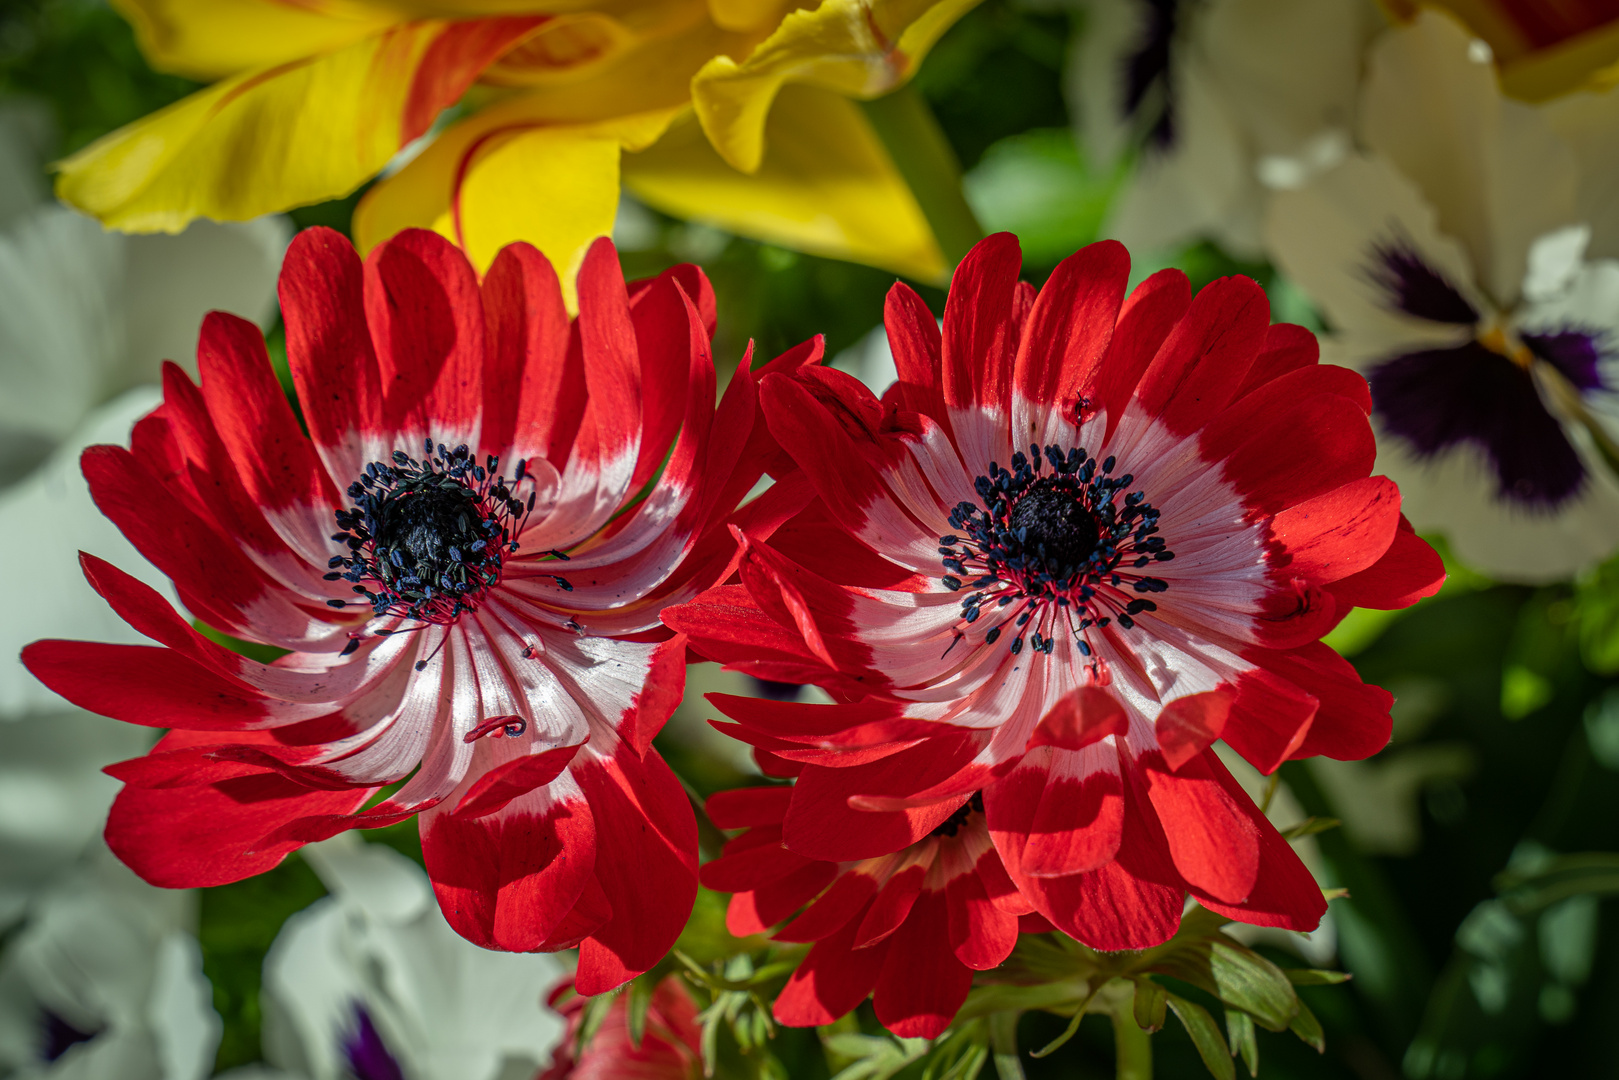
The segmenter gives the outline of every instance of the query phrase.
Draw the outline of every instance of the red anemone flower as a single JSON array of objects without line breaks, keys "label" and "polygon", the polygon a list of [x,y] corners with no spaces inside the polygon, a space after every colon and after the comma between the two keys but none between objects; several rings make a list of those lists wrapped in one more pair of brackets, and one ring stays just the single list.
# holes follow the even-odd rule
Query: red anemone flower
[{"label": "red anemone flower", "polygon": [[981,789],[989,832],[1014,883],[1055,926],[1098,949],[1149,947],[1174,933],[1187,892],[1215,911],[1252,923],[1310,930],[1325,909],[1320,891],[1286,842],[1235,783],[1210,746],[1218,737],[1266,774],[1297,756],[1367,757],[1388,740],[1390,698],[1319,640],[1351,606],[1402,608],[1437,590],[1444,574],[1438,556],[1403,523],[1395,484],[1369,475],[1375,458],[1366,381],[1349,370],[1319,364],[1314,336],[1294,325],[1271,325],[1265,293],[1248,278],[1219,279],[1194,296],[1180,271],[1158,272],[1125,298],[1129,257],[1118,243],[1096,243],[1063,262],[1040,293],[1020,283],[1017,241],[1002,234],[980,243],[955,273],[941,331],[919,296],[901,284],[889,293],[886,322],[900,380],[880,401],[852,377],[818,367],[761,380],[761,402],[772,434],[808,476],[823,506],[765,541],[742,531],[741,585],[715,589],[665,619],[705,654],[766,679],[822,683],[840,702],[831,706],[715,698],[739,738],[804,765],[782,827],[785,849],[810,859],[845,861],[886,856],[922,839]]},{"label": "red anemone flower", "polygon": [[135,427],[131,447],[93,446],[82,461],[96,504],[175,585],[188,613],[227,635],[289,651],[269,664],[228,651],[202,635],[147,586],[87,554],[86,577],[115,610],[159,646],[40,641],[24,651],[29,669],[72,702],[123,721],[172,729],[147,756],[108,769],[126,784],[111,810],[106,840],[124,861],[153,884],[187,888],[231,882],[269,869],[301,844],[350,828],[383,826],[419,813],[425,861],[446,918],[463,936],[490,949],[545,950],[581,945],[580,986],[595,994],[658,962],[684,925],[696,888],[696,828],[689,800],[650,742],[682,695],[685,642],[660,628],[659,610],[722,577],[734,547],[722,521],[753,483],[755,387],[745,359],[716,412],[712,293],[699,270],[685,266],[627,290],[611,244],[598,241],[579,270],[580,315],[570,322],[554,269],[529,245],[505,248],[481,283],[461,252],[431,231],[404,232],[362,260],[339,234],[312,228],[292,243],[280,282],[289,361],[309,435],[288,405],[257,329],[226,314],[210,314],[201,331],[198,386],[171,364],[162,405]]},{"label": "red anemone flower", "polygon": [[566,1032],[554,1051],[552,1063],[534,1080],[696,1080],[704,1074],[701,1057],[702,1028],[697,1009],[678,976],[670,975],[659,982],[651,995],[642,1036],[637,1043],[629,1027],[630,994],[613,997],[607,1016],[581,1048],[580,1031],[586,1019],[586,998],[569,992],[575,989],[573,980],[565,980],[552,991],[547,1003],[567,1021]]},{"label": "red anemone flower", "polygon": [[[773,1005],[776,1020],[792,1027],[830,1024],[872,994],[878,1021],[900,1037],[934,1038],[950,1024],[970,989],[974,970],[989,970],[1004,961],[1017,941],[1021,918],[1030,919],[1033,908],[1010,881],[985,827],[982,799],[975,795],[915,844],[884,856],[842,863],[807,858],[784,848],[782,826],[794,789],[762,786],[718,793],[708,800],[707,811],[718,827],[748,829],[727,843],[723,855],[701,868],[704,886],[734,893],[727,914],[728,929],[738,937],[761,933],[801,909],[800,915],[773,935],[778,941],[815,943]],[[1033,930],[1051,929],[1036,914]]]}]

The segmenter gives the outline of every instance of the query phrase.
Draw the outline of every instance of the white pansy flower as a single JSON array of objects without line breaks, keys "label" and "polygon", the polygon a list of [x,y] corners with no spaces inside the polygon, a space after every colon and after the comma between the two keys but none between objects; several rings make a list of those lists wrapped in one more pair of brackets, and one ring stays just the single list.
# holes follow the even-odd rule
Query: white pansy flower
[{"label": "white pansy flower", "polygon": [[[412,861],[389,848],[346,834],[305,848],[303,853],[332,893],[289,919],[266,957],[263,990],[265,1055],[272,1067],[308,1080],[529,1080],[548,1060],[563,1031],[563,1021],[543,1005],[546,995],[566,971],[550,954],[514,954],[485,950],[461,938],[441,916],[425,873]],[[261,1070],[232,1072],[231,1080],[279,1075]]]},{"label": "white pansy flower", "polygon": [[[87,444],[127,441],[132,423],[159,402],[160,364],[167,358],[193,369],[200,322],[207,311],[219,308],[267,323],[273,318],[275,284],[289,229],[282,217],[230,224],[200,222],[179,235],[125,236],[43,198],[40,153],[47,144],[38,115],[20,106],[0,106],[0,300],[0,494],[0,582],[8,612],[0,631],[0,721],[62,710],[62,701],[28,676],[16,658],[22,646],[37,638],[54,636],[135,642],[142,641],[90,589],[79,570],[76,552],[86,548],[132,568],[145,564],[92,504],[78,468],[78,454]],[[148,566],[147,581],[168,588]]]},{"label": "white pansy flower", "polygon": [[76,870],[64,875],[35,898],[23,923],[0,956],[0,1074],[11,1080],[201,1080],[210,1075],[221,1032],[196,940],[186,929],[194,919],[194,894],[154,888],[140,881],[99,844]]},{"label": "white pansy flower", "polygon": [[1322,346],[1327,356],[1368,375],[1379,437],[1378,468],[1400,483],[1407,515],[1419,530],[1443,532],[1460,559],[1502,579],[1536,582],[1563,578],[1619,548],[1619,486],[1613,438],[1619,422],[1619,193],[1610,170],[1597,173],[1619,135],[1619,93],[1585,94],[1541,108],[1503,97],[1489,49],[1448,16],[1426,11],[1408,26],[1390,30],[1372,49],[1358,113],[1361,151],[1301,189],[1274,198],[1266,239],[1278,266],[1319,304],[1334,332]]},{"label": "white pansy flower", "polygon": [[1117,198],[1105,232],[1138,251],[1169,250],[1199,239],[1214,239],[1235,256],[1258,257],[1264,208],[1272,190],[1294,188],[1342,158],[1349,148],[1353,108],[1365,43],[1384,22],[1370,0],[1073,0],[1085,17],[1068,66],[1069,100],[1082,140],[1095,164],[1104,168],[1133,146],[1140,146],[1138,165]]}]

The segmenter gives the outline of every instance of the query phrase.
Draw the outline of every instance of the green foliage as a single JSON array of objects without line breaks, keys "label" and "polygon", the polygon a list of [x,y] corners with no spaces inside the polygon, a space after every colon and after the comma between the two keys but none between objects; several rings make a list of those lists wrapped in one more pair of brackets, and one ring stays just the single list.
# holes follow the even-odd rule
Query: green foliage
[{"label": "green foliage", "polygon": [[1582,658],[1591,671],[1604,675],[1619,675],[1619,556],[1606,562],[1580,578],[1576,584],[1574,602],[1575,620]]},{"label": "green foliage", "polygon": [[130,27],[108,7],[85,0],[10,0],[0,11],[0,97],[21,96],[43,100],[50,105],[59,130],[58,153],[69,154],[104,134],[190,94],[199,85],[180,77],[152,72],[140,56]]},{"label": "green foliage", "polygon": [[260,1059],[260,989],[264,956],[286,920],[325,895],[325,887],[302,859],[294,854],[272,871],[229,885],[202,890],[198,936],[204,954],[204,972],[213,986],[214,1005],[224,1022],[224,1034],[215,1063],[218,1071]]}]

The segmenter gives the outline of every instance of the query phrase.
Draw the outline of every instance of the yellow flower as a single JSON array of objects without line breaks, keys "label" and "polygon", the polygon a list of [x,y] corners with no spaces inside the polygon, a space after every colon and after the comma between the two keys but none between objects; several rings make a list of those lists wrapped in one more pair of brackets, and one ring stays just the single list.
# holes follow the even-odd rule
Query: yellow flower
[{"label": "yellow flower", "polygon": [[121,231],[178,231],[196,217],[234,221],[344,196],[377,174],[444,115],[458,115],[413,158],[367,191],[354,216],[355,240],[366,250],[407,226],[431,227],[462,245],[480,268],[511,240],[530,240],[562,269],[572,270],[592,238],[611,232],[621,181],[650,205],[784,246],[868,263],[925,280],[941,280],[949,268],[919,206],[856,100],[876,98],[902,85],[937,38],[978,0],[824,0],[812,10],[795,10],[788,0],[115,0],[155,67],[216,83],[100,140],[60,164],[59,196]]},{"label": "yellow flower", "polygon": [[1489,45],[1500,70],[1503,90],[1511,96],[1534,102],[1544,101],[1575,89],[1608,87],[1619,81],[1619,23],[1612,0],[1383,0],[1390,13],[1400,21],[1409,21],[1423,5],[1448,9]]}]

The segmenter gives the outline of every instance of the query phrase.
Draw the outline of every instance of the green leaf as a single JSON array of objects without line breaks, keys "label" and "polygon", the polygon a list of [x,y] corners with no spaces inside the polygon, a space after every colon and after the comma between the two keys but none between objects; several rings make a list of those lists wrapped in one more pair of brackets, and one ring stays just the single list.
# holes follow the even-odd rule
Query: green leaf
[{"label": "green leaf", "polygon": [[1612,559],[1581,579],[1576,586],[1574,604],[1580,650],[1585,662],[1595,673],[1606,675],[1619,673],[1619,558]]},{"label": "green leaf", "polygon": [[997,1074],[1000,1080],[1026,1080],[1020,1061],[1016,1033],[1020,1013],[1008,1011],[993,1014],[988,1017],[988,1028]]},{"label": "green leaf", "polygon": [[1347,972],[1317,969],[1290,969],[1281,969],[1293,985],[1337,985],[1349,980],[1353,977]]},{"label": "green leaf", "polygon": [[925,1039],[882,1038],[848,1034],[837,1034],[827,1040],[828,1047],[838,1054],[857,1059],[836,1074],[833,1080],[885,1080],[926,1055],[931,1043]]},{"label": "green leaf", "polygon": [[1325,1049],[1324,1032],[1319,1022],[1310,1009],[1300,1000],[1298,1013],[1290,1024],[1290,1030],[1319,1053],[1324,1053]]},{"label": "green leaf", "polygon": [[649,972],[631,981],[627,989],[627,1022],[632,1045],[636,1050],[640,1049],[645,1033],[647,1017],[649,1011],[655,984]]},{"label": "green leaf", "polygon": [[1286,975],[1276,965],[1222,933],[1216,933],[1200,940],[1188,941],[1153,965],[1153,969],[1191,983],[1211,993],[1224,1003],[1251,1014],[1256,1021],[1269,1030],[1278,1031],[1286,1029],[1297,1009],[1297,997]]},{"label": "green leaf", "polygon": [[1134,993],[1133,1012],[1136,1025],[1147,1032],[1156,1032],[1162,1028],[1166,1018],[1167,996],[1162,987],[1148,977],[1134,979]]},{"label": "green leaf", "polygon": [[1218,1027],[1209,1012],[1200,1005],[1172,993],[1166,993],[1168,1006],[1185,1027],[1206,1067],[1217,1080],[1235,1080],[1236,1074],[1231,1053]]},{"label": "green leaf", "polygon": [[1338,827],[1342,824],[1339,819],[1328,817],[1317,817],[1311,816],[1281,832],[1283,837],[1290,841],[1324,832]]},{"label": "green leaf", "polygon": [[576,1057],[581,1056],[605,1021],[609,1014],[616,993],[610,992],[591,997],[586,1001],[576,1039]]},{"label": "green leaf", "polygon": [[1247,1067],[1251,1077],[1257,1077],[1258,1073],[1259,1056],[1255,1025],[1251,1016],[1239,1010],[1228,1008],[1225,1012],[1228,1037],[1235,1053],[1239,1053]]},{"label": "green leaf", "polygon": [[1074,1037],[1085,1015],[1085,1010],[1083,1004],[1074,1014],[1072,1020],[1063,1033],[1043,1047],[1030,1053],[1031,1058],[1041,1059],[1048,1056],[1064,1045]]},{"label": "green leaf", "polygon": [[1532,871],[1509,869],[1496,876],[1495,884],[1511,909],[1520,914],[1529,914],[1576,895],[1619,895],[1619,853],[1589,852],[1552,857],[1536,864]]}]

